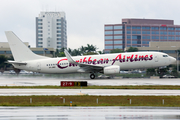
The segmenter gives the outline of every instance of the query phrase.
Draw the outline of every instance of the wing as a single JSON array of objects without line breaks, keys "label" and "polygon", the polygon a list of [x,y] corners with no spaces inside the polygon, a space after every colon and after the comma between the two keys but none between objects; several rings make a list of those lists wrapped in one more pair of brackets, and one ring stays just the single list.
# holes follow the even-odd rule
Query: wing
[{"label": "wing", "polygon": [[98,65],[93,65],[81,63],[75,62],[71,56],[65,48],[64,52],[68,60],[68,62],[79,66],[81,68],[77,71],[80,72],[93,72],[91,71],[95,72],[98,71],[96,72],[103,70],[104,66]]}]

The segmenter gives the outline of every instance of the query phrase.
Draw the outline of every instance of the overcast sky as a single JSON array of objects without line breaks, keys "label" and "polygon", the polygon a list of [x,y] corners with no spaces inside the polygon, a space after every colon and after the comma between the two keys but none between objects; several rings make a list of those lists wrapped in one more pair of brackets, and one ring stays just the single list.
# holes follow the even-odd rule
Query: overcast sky
[{"label": "overcast sky", "polygon": [[84,47],[88,44],[92,44],[99,48],[98,50],[104,50],[104,24],[120,24],[122,18],[134,18],[157,19],[167,19],[174,20],[175,25],[180,25],[180,0],[1,0],[0,9],[0,42],[7,42],[4,31],[12,31],[24,42],[29,42],[32,48],[36,46],[35,32],[35,17],[37,17],[41,11],[64,11],[66,15],[67,25],[67,41],[68,47],[73,49],[78,48],[83,45]]}]

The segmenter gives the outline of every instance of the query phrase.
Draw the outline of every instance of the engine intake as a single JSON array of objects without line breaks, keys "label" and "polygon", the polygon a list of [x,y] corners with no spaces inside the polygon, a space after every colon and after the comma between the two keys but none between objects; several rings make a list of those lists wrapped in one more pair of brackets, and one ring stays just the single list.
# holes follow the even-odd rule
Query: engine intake
[{"label": "engine intake", "polygon": [[120,66],[115,65],[113,66],[109,66],[104,68],[104,74],[116,74],[120,73]]}]

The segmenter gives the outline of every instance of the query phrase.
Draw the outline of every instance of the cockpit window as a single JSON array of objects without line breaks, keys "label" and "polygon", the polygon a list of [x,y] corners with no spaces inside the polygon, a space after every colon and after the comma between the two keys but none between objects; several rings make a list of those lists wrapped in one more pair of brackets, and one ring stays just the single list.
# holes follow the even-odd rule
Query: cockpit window
[{"label": "cockpit window", "polygon": [[163,55],[163,57],[168,57],[168,55]]}]

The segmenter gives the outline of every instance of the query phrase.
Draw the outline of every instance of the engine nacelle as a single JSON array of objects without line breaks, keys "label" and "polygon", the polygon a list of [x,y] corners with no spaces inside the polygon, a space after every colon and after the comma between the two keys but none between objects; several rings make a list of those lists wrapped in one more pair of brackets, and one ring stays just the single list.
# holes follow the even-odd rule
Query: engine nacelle
[{"label": "engine nacelle", "polygon": [[120,73],[120,66],[115,65],[113,66],[109,66],[104,68],[104,74],[116,74]]}]

